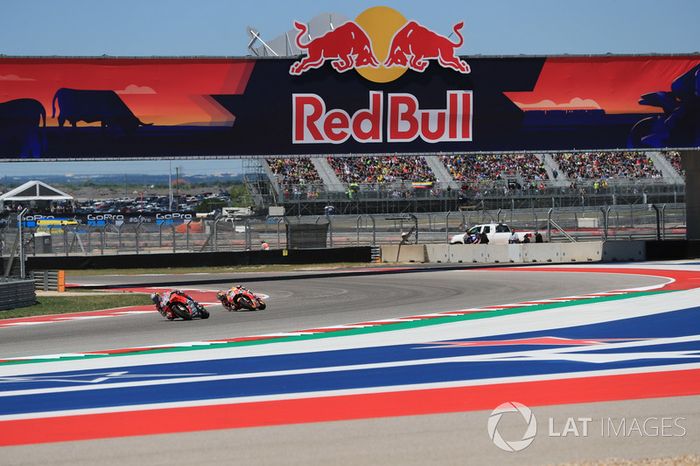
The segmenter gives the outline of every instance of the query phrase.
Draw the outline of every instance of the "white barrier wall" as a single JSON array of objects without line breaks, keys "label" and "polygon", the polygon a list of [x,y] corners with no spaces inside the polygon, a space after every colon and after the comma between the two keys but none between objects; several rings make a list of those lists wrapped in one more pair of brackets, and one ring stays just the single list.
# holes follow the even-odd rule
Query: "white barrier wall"
[{"label": "white barrier wall", "polygon": [[[646,259],[645,243],[641,241],[613,241],[611,242],[549,243],[514,244],[504,245],[451,245],[445,244],[411,245],[402,246],[400,262],[463,263],[544,263],[638,261]],[[397,246],[382,246],[382,258],[384,262],[395,262],[397,255]]]},{"label": "white barrier wall", "polygon": [[426,262],[430,262],[426,255],[426,245],[388,245],[386,246],[381,246],[382,262],[417,262],[421,263]]}]

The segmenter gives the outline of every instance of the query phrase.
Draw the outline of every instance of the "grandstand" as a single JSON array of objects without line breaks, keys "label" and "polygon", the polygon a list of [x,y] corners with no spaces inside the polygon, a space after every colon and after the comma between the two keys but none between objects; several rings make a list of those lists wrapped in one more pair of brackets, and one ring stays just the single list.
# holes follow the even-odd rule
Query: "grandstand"
[{"label": "grandstand", "polygon": [[285,206],[289,214],[322,214],[326,205],[333,205],[338,213],[382,213],[439,211],[479,207],[498,208],[617,204],[622,203],[681,202],[684,194],[680,155],[676,152],[620,152],[551,153],[519,153],[409,156],[339,156],[284,158],[269,158],[262,161],[252,170],[259,173],[249,185],[259,208],[275,205]]}]

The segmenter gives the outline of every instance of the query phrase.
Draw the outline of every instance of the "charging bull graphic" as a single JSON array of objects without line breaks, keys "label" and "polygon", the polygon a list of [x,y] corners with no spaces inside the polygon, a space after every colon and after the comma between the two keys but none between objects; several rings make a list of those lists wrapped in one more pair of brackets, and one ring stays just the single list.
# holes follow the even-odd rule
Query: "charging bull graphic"
[{"label": "charging bull graphic", "polygon": [[43,130],[46,126],[46,113],[42,104],[35,99],[23,98],[0,103],[0,144],[7,153],[15,154],[25,157],[40,157],[45,146]]},{"label": "charging bull graphic", "polygon": [[700,145],[700,66],[699,64],[673,81],[670,91],[661,91],[643,94],[638,102],[642,105],[657,107],[663,110],[663,114],[647,117],[637,122],[630,132],[628,139],[628,147],[632,148],[659,147],[696,147]]},{"label": "charging bull graphic", "polygon": [[341,73],[354,68],[369,67],[377,68],[379,64],[372,49],[371,42],[366,32],[356,23],[350,21],[304,44],[301,41],[302,36],[307,35],[308,29],[306,25],[298,22],[294,22],[295,28],[299,31],[296,37],[296,43],[299,48],[306,51],[307,56],[294,63],[290,68],[290,75],[300,75],[310,69],[320,68],[328,60],[333,60],[331,64],[335,70]]},{"label": "charging bull graphic", "polygon": [[391,42],[387,59],[384,64],[387,68],[395,66],[407,67],[415,71],[423,72],[429,64],[428,59],[436,59],[442,67],[449,68],[464,74],[470,73],[470,66],[458,57],[455,52],[463,43],[463,37],[460,31],[463,26],[463,21],[453,26],[453,31],[459,38],[457,42],[452,42],[446,37],[434,32],[414,21],[410,21],[396,32]]},{"label": "charging bull graphic", "polygon": [[81,90],[62,88],[56,92],[52,101],[52,118],[55,118],[57,102],[60,110],[58,122],[61,128],[67,120],[74,128],[80,120],[89,123],[100,122],[102,127],[115,128],[125,132],[133,132],[140,126],[148,126],[152,125],[141,122],[115,92],[111,90]]}]

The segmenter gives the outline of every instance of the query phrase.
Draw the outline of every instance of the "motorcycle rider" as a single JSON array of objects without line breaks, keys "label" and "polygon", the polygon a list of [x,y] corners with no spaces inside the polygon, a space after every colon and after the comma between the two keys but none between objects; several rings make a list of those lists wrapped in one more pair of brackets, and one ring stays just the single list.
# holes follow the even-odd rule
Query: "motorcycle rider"
[{"label": "motorcycle rider", "polygon": [[173,320],[175,316],[172,311],[170,305],[171,296],[174,294],[180,295],[186,298],[188,302],[188,305],[192,311],[194,317],[198,316],[202,307],[201,305],[188,295],[179,289],[175,289],[170,291],[162,293],[156,292],[151,294],[151,299],[159,313],[160,313],[169,320]]},{"label": "motorcycle rider", "polygon": [[238,297],[247,291],[249,292],[251,291],[240,285],[234,285],[228,290],[224,292],[220,291],[217,294],[217,298],[222,299],[226,299],[232,306],[235,311],[242,307],[238,304]]}]

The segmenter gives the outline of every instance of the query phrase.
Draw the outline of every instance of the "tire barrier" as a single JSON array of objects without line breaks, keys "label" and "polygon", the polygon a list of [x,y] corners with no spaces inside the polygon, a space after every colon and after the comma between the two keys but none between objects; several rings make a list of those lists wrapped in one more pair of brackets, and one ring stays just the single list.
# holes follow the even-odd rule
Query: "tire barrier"
[{"label": "tire barrier", "polygon": [[30,277],[35,283],[35,289],[43,291],[52,291],[65,292],[65,271],[61,270],[36,270],[29,273]]},{"label": "tire barrier", "polygon": [[2,280],[0,283],[0,311],[30,306],[36,304],[35,284],[33,280]]}]

